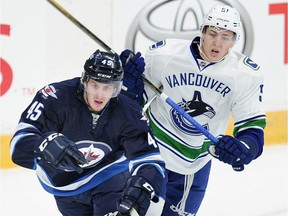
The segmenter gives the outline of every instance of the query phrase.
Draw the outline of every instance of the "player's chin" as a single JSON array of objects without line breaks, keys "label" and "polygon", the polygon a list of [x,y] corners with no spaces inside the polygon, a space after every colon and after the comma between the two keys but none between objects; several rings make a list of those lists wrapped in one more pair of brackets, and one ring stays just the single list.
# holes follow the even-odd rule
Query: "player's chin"
[{"label": "player's chin", "polygon": [[223,58],[222,54],[221,56],[219,55],[214,55],[209,58],[209,59],[214,62],[217,62]]},{"label": "player's chin", "polygon": [[93,103],[93,106],[90,108],[92,108],[94,112],[98,112],[102,111],[105,105],[104,103]]},{"label": "player's chin", "polygon": [[220,52],[211,51],[210,54],[209,59],[213,61],[217,61],[221,59],[222,57],[221,58],[222,54],[221,56]]}]

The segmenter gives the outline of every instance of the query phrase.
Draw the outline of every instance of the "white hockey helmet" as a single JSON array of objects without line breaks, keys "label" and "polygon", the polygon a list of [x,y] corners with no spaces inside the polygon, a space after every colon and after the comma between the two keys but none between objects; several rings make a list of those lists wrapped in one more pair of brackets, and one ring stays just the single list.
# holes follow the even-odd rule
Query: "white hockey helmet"
[{"label": "white hockey helmet", "polygon": [[201,24],[200,30],[202,33],[205,26],[212,26],[221,28],[234,32],[236,35],[236,39],[237,41],[240,37],[241,22],[239,13],[236,9],[231,7],[227,5],[222,5],[218,4],[211,8],[209,12],[204,15],[202,26]]}]

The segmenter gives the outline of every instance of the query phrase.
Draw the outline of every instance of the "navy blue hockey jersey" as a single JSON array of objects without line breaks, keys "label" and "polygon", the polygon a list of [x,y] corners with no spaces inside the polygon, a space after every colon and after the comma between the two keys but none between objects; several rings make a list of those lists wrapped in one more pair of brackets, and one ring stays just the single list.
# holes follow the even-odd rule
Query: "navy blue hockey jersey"
[{"label": "navy blue hockey jersey", "polygon": [[[164,177],[164,163],[160,156],[158,148],[153,138],[153,135],[149,133],[149,127],[147,123],[147,119],[143,114],[141,107],[127,97],[120,94],[117,98],[112,98],[100,115],[95,114],[90,112],[83,98],[83,90],[80,86],[80,78],[75,78],[57,83],[50,84],[39,90],[31,103],[22,114],[19,122],[10,144],[11,149],[12,159],[15,163],[23,167],[36,170],[36,174],[45,190],[55,195],[64,196],[78,194],[98,185],[115,175],[129,168],[132,175],[136,174],[144,176],[152,182],[157,182],[156,179]],[[77,144],[78,149],[84,154],[87,160],[87,164],[81,165],[84,170],[80,175],[76,172],[70,172],[54,168],[54,167],[35,155],[34,150],[39,144],[40,137],[45,133],[53,131],[61,133]],[[161,186],[157,184],[155,191],[159,190]]]}]

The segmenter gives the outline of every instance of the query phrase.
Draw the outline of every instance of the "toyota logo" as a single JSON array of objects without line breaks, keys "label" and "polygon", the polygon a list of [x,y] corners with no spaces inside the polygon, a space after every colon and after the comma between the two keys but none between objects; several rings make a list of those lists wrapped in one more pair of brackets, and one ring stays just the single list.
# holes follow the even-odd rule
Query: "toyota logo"
[{"label": "toyota logo", "polygon": [[[200,35],[200,26],[205,13],[209,11],[210,8],[215,5],[215,1],[205,0],[154,0],[144,7],[134,19],[130,26],[126,39],[126,47],[134,51],[145,51],[151,44],[164,39],[172,38],[187,39],[191,40],[196,35]],[[243,6],[238,1],[219,0],[218,2],[228,5],[237,9],[241,16],[242,24],[242,30],[240,39],[235,46],[236,49],[248,56],[250,56],[252,52],[254,40],[254,34],[251,20],[249,15]]]}]

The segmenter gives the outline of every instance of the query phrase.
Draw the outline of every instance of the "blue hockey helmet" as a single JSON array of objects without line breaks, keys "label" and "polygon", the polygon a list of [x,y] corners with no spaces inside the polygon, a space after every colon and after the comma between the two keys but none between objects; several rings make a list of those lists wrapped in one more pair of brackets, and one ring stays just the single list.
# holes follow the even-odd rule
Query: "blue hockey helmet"
[{"label": "blue hockey helmet", "polygon": [[118,55],[118,54],[114,53],[104,52],[97,49],[86,61],[84,65],[84,72],[82,73],[81,80],[81,84],[82,84],[84,88],[84,83],[89,81],[90,79],[94,80],[98,82],[111,84],[115,85],[115,91],[112,97],[116,97],[120,92],[121,90],[124,73],[123,69],[122,64]]},{"label": "blue hockey helmet", "polygon": [[90,79],[92,79],[99,82],[106,83],[122,82],[123,76],[124,76],[124,72],[122,66],[122,64],[118,55],[118,54],[111,53],[100,51],[98,48],[86,61],[84,65],[84,71],[81,78],[82,84]]}]

